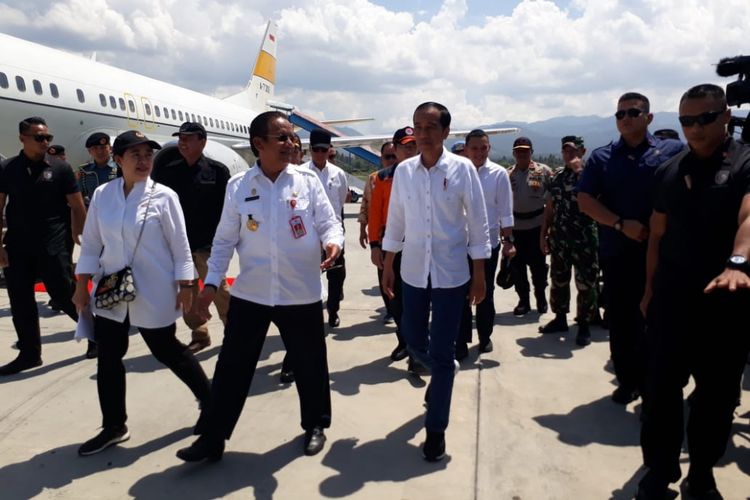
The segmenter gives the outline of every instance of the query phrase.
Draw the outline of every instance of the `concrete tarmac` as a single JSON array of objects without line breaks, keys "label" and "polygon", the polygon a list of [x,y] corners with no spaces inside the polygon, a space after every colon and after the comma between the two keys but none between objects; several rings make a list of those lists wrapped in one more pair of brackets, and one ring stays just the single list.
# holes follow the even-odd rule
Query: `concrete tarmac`
[{"label": "concrete tarmac", "polygon": [[[77,446],[97,433],[101,420],[96,387],[96,361],[83,359],[86,344],[73,341],[74,322],[46,308],[47,294],[37,294],[41,315],[44,366],[0,380],[0,498],[122,499],[204,498],[309,499],[316,498],[493,500],[631,498],[640,475],[639,421],[640,401],[623,407],[610,401],[614,378],[609,361],[607,331],[594,327],[592,344],[584,349],[574,345],[575,326],[568,335],[538,335],[537,326],[551,317],[533,312],[519,319],[510,313],[517,300],[513,291],[495,290],[497,317],[493,336],[494,352],[478,355],[475,344],[461,367],[454,388],[450,426],[446,435],[448,457],[437,464],[422,459],[420,446],[424,439],[422,398],[429,376],[408,376],[405,361],[392,363],[388,357],[396,342],[393,326],[384,326],[375,270],[366,251],[357,244],[356,205],[347,204],[347,275],[340,328],[330,329],[327,340],[334,417],[325,449],[315,457],[303,456],[298,401],[294,385],[282,385],[278,380],[284,349],[276,328],[270,330],[243,413],[222,461],[214,464],[184,464],[175,457],[176,450],[193,442],[192,429],[199,410],[189,390],[151,355],[139,334],[133,331],[126,359],[130,440],[91,457],[78,457]],[[746,370],[741,407],[737,409],[730,443],[715,475],[726,499],[750,499],[750,370]],[[10,347],[15,338],[6,291],[0,289],[0,364],[11,360],[18,353]],[[197,356],[210,378],[213,373],[222,335],[220,322],[215,318],[210,323],[213,345]],[[178,338],[188,343],[190,333],[182,321],[178,321]],[[683,473],[687,472],[687,455],[683,456]]]}]

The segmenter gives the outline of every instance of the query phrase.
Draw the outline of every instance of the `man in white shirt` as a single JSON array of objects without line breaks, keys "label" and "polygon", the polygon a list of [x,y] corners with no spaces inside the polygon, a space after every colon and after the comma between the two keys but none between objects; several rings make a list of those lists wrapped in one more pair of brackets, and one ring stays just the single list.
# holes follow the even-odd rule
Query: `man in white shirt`
[{"label": "man in white shirt", "polygon": [[[490,338],[493,329],[495,316],[494,295],[495,276],[500,250],[500,237],[502,233],[502,252],[504,257],[511,257],[516,254],[511,231],[514,223],[513,214],[513,196],[509,177],[505,168],[489,160],[490,144],[488,135],[483,130],[477,129],[467,134],[465,141],[465,154],[477,169],[484,195],[488,220],[490,242],[492,250],[490,259],[484,262],[484,274],[486,290],[486,298],[476,306],[476,325],[479,342],[479,351],[483,353],[492,352],[493,346]],[[470,305],[466,300],[461,326],[461,334],[456,346],[456,359],[460,360],[468,356],[468,345],[472,338],[472,313]]]},{"label": "man in white shirt", "polygon": [[[302,427],[305,431],[304,453],[311,456],[322,450],[325,440],[324,429],[330,426],[331,412],[329,379],[321,302],[320,268],[331,267],[343,247],[343,231],[319,180],[310,170],[290,165],[294,147],[292,126],[282,112],[266,112],[255,117],[250,128],[250,145],[258,161],[251,169],[233,176],[228,183],[221,217],[213,242],[205,284],[197,306],[204,316],[210,317],[208,308],[236,250],[239,258],[240,271],[230,291],[231,295],[223,343],[212,384],[212,401],[201,436],[193,445],[178,452],[178,457],[186,461],[219,460],[224,449],[224,440],[230,437],[242,411],[270,322],[276,323],[286,347],[300,398]],[[320,246],[325,250],[325,260],[320,262]]]},{"label": "man in white shirt", "polygon": [[[469,160],[447,152],[443,144],[449,133],[451,116],[446,107],[436,102],[427,102],[417,107],[413,115],[415,136],[420,155],[401,162],[395,172],[388,213],[388,221],[382,247],[386,254],[383,277],[383,286],[389,296],[393,297],[394,277],[393,264],[395,252],[402,250],[401,270],[403,301],[402,332],[412,355],[431,370],[432,377],[427,392],[426,440],[423,447],[424,457],[429,461],[441,460],[445,454],[444,432],[448,425],[451,395],[457,362],[454,357],[454,345],[458,335],[465,298],[468,294],[471,305],[480,303],[485,295],[484,262],[491,254],[486,211],[479,176]],[[466,257],[467,247],[474,268],[472,279]],[[432,324],[428,325],[431,308]]]},{"label": "man in white shirt", "polygon": [[[323,185],[336,216],[343,230],[343,208],[349,193],[345,171],[329,162],[329,153],[333,150],[335,156],[335,151],[331,146],[331,134],[321,129],[313,129],[310,134],[310,151],[311,160],[301,166],[315,172]],[[328,323],[330,327],[337,327],[340,323],[338,313],[343,295],[343,288],[346,275],[344,252],[343,248],[331,270],[326,273],[328,284],[328,297],[326,305],[328,313]]]}]

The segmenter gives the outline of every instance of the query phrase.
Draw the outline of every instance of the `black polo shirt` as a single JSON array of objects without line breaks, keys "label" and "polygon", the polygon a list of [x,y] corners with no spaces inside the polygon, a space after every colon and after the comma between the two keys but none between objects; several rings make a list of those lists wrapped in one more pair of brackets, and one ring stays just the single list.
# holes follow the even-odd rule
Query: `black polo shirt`
[{"label": "black polo shirt", "polygon": [[0,175],[0,193],[7,194],[7,203],[5,215],[7,227],[4,243],[10,248],[15,249],[25,248],[37,250],[42,249],[52,256],[65,249],[70,225],[70,210],[66,196],[79,191],[77,179],[70,165],[62,160],[44,161],[32,161],[22,152],[17,156],[4,161]]},{"label": "black polo shirt", "polygon": [[154,169],[151,175],[152,179],[169,187],[178,194],[186,223],[186,229],[191,251],[210,250],[211,245],[221,216],[226,188],[230,175],[228,168],[220,162],[202,156],[196,163],[190,167],[183,157],[170,163]]},{"label": "black polo shirt", "polygon": [[750,148],[729,138],[710,158],[701,159],[687,149],[668,161],[658,169],[655,178],[654,210],[667,216],[666,231],[661,240],[659,251],[659,269],[668,272],[684,273],[695,277],[695,286],[705,287],[708,282],[722,272],[728,258],[732,255],[735,237],[738,229],[738,215],[743,197],[750,192]]}]

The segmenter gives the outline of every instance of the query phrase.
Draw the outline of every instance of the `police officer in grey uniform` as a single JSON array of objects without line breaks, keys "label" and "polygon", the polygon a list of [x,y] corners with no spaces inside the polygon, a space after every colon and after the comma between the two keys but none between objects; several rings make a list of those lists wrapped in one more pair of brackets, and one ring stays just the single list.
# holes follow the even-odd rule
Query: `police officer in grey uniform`
[{"label": "police officer in grey uniform", "polygon": [[79,166],[77,173],[82,196],[87,207],[95,189],[118,176],[118,167],[111,158],[110,136],[102,132],[95,132],[87,138],[85,145],[91,157],[92,161]]}]

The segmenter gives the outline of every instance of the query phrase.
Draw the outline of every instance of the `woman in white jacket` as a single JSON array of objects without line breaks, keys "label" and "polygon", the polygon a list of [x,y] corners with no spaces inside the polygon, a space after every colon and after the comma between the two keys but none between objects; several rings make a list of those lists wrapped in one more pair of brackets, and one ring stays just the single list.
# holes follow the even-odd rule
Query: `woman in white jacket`
[{"label": "woman in white jacket", "polygon": [[[79,310],[90,306],[94,315],[94,335],[99,345],[97,379],[98,394],[103,417],[102,432],[79,447],[79,454],[83,456],[97,453],[110,446],[129,439],[125,406],[125,370],[122,360],[128,348],[128,332],[131,324],[137,327],[154,356],[173,371],[190,389],[203,407],[209,401],[210,384],[200,365],[189,350],[175,336],[175,320],[182,315],[180,309],[189,310],[191,306],[194,269],[178,196],[174,191],[150,179],[154,153],[161,146],[138,131],[129,131],[117,136],[113,146],[113,157],[122,170],[122,177],[99,187],[92,197],[83,233],[81,252],[76,269],[78,279],[73,301]],[[129,302],[122,301],[107,309],[97,308],[92,298],[99,279],[131,266],[136,291],[135,298]],[[92,292],[87,288],[93,278]]]}]

